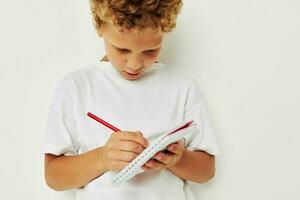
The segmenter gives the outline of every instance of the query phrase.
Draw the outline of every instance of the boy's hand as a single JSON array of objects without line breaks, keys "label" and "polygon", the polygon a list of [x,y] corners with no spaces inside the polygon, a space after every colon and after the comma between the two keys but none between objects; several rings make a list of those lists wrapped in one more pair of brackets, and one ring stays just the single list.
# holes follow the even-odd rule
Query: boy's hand
[{"label": "boy's hand", "polygon": [[166,150],[168,151],[163,151],[159,152],[151,159],[145,163],[142,167],[143,170],[152,170],[150,169],[159,170],[171,167],[177,164],[177,162],[181,159],[184,149],[185,149],[183,140],[181,140],[179,141],[168,145],[167,149]]},{"label": "boy's hand", "polygon": [[107,171],[119,171],[121,170],[141,153],[148,145],[149,144],[147,140],[143,137],[142,133],[138,131],[136,132],[123,131],[121,132],[113,132],[106,144],[103,148],[103,152],[101,155],[102,159],[101,160],[103,163]]}]

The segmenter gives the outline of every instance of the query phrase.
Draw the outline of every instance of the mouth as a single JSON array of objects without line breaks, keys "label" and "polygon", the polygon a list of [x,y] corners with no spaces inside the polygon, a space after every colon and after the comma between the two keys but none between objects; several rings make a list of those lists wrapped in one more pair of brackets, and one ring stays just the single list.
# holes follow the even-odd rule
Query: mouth
[{"label": "mouth", "polygon": [[126,75],[132,78],[138,77],[141,73],[142,72],[136,73],[131,73],[124,71],[123,71],[125,75]]}]

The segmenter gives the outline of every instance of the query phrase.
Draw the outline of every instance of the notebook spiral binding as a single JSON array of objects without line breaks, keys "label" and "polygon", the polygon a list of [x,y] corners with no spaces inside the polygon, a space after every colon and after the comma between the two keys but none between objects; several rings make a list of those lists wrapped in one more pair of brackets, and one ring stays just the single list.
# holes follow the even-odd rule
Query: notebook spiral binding
[{"label": "notebook spiral binding", "polygon": [[140,157],[138,156],[134,162],[134,165],[128,166],[128,169],[126,166],[126,169],[122,170],[122,171],[118,176],[114,177],[114,178],[111,183],[113,184],[117,184],[122,181],[123,178],[126,179],[132,175],[132,173],[136,171],[138,167],[142,167],[140,166],[140,162],[144,160],[145,156],[149,156],[149,152],[153,151],[157,146],[164,138],[165,137],[162,137],[159,139],[152,145],[143,152]]}]

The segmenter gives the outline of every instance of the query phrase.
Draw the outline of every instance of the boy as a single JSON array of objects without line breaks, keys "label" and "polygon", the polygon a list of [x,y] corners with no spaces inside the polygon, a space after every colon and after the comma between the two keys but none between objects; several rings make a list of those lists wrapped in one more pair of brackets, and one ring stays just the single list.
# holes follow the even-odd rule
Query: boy
[{"label": "boy", "polygon": [[[76,189],[77,199],[85,199],[89,200],[100,199],[184,199],[190,200],[194,198],[185,179],[202,184],[213,177],[215,172],[214,157],[218,150],[214,137],[209,116],[205,107],[204,98],[195,81],[173,69],[157,62],[162,45],[164,33],[171,31],[175,26],[176,18],[183,3],[179,0],[90,0],[91,7],[97,32],[104,40],[106,55],[99,64],[69,74],[62,79],[56,91],[50,109],[44,137],[43,148],[45,155],[45,176],[48,186],[58,191],[72,189]],[[199,127],[196,131],[182,140],[168,146],[167,151],[159,152],[143,166],[144,172],[135,176],[119,187],[115,187],[105,182],[107,172],[121,170],[149,145],[149,140],[158,136],[165,131],[190,119],[195,121]],[[112,132],[85,116],[90,111],[127,131]]]}]

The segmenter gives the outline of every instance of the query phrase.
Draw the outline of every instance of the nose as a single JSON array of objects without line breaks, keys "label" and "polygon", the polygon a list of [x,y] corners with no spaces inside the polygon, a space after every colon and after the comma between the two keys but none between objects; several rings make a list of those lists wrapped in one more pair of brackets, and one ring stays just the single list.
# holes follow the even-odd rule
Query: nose
[{"label": "nose", "polygon": [[132,73],[139,72],[140,72],[143,66],[143,60],[138,56],[130,56],[132,57],[128,58],[127,62],[127,66],[131,71]]}]

